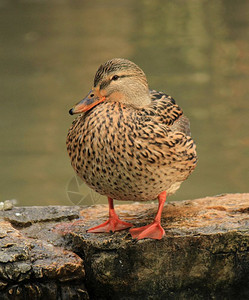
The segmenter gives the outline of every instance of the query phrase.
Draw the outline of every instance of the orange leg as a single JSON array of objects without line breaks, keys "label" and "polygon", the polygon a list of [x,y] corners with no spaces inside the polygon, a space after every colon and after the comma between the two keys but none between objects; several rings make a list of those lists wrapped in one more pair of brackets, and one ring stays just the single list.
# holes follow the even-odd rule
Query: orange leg
[{"label": "orange leg", "polygon": [[159,204],[157,213],[153,223],[150,224],[142,227],[129,229],[129,231],[133,238],[140,239],[146,238],[157,239],[161,239],[165,235],[165,231],[164,230],[161,226],[161,216],[164,204],[166,200],[166,190],[158,195],[158,198]]},{"label": "orange leg", "polygon": [[112,198],[108,197],[109,207],[109,219],[105,222],[104,223],[92,228],[88,229],[87,232],[92,233],[110,232],[111,231],[113,232],[122,230],[133,226],[133,224],[120,220],[114,209],[113,200]]}]

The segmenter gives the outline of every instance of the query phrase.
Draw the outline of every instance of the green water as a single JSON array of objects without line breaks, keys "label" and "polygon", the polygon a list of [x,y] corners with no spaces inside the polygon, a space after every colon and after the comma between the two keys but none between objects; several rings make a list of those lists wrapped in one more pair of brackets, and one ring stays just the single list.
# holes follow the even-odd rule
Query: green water
[{"label": "green water", "polygon": [[[51,0],[47,1],[14,1],[0,0],[0,85],[1,101],[0,118],[1,122],[0,137],[1,144],[0,169],[0,201],[16,198],[19,205],[45,205],[52,204],[71,205],[72,201],[67,196],[66,190],[77,191],[74,180],[74,173],[66,153],[65,142],[67,131],[73,119],[68,113],[69,108],[86,94],[92,86],[93,77],[98,65],[113,57],[125,57],[137,63],[146,73],[151,88],[162,90],[174,97],[191,121],[192,135],[197,145],[199,160],[197,169],[170,200],[190,199],[223,193],[248,192],[249,146],[249,75],[249,1],[218,0],[204,1],[191,0],[159,1],[106,0],[102,1]],[[89,194],[89,190],[81,185],[80,192],[91,197],[83,200],[81,204],[99,200],[97,195]],[[77,196],[72,202],[78,203]]]}]

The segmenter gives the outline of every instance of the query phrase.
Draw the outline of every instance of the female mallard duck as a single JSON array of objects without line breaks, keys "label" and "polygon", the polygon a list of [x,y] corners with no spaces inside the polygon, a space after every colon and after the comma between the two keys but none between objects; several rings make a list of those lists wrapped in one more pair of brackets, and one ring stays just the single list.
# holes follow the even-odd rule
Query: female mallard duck
[{"label": "female mallard duck", "polygon": [[130,229],[131,234],[133,238],[141,239],[146,238],[161,239],[165,233],[161,225],[161,215],[166,196],[175,192],[194,169],[196,165],[196,154],[195,145],[190,136],[189,122],[180,108],[171,97],[161,92],[149,90],[145,74],[138,66],[129,60],[116,58],[109,61],[99,67],[94,80],[94,86],[87,96],[70,110],[70,114],[83,113],[75,119],[68,133],[67,140],[67,149],[71,159],[71,163],[77,174],[85,183],[99,193],[107,196],[109,203],[109,219],[104,223],[88,230],[93,233],[116,231],[134,226],[119,219],[114,209],[113,200],[149,201],[158,198],[159,204],[158,211],[153,223],[143,227]]}]

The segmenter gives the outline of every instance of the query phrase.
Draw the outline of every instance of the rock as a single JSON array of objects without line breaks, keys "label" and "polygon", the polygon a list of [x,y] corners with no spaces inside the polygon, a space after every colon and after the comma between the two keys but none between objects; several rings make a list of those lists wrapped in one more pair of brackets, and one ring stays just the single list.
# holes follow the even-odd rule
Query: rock
[{"label": "rock", "polygon": [[13,225],[23,227],[32,225],[33,223],[59,221],[67,220],[71,220],[79,217],[79,207],[58,206],[54,206],[40,207],[32,206],[34,207],[14,207],[11,211],[7,211],[3,213],[0,212],[0,216],[4,216],[5,219],[10,221]]},{"label": "rock", "polygon": [[88,295],[84,286],[85,272],[82,259],[76,254],[59,247],[56,247],[44,240],[35,240],[22,235],[21,230],[17,230],[8,221],[0,221],[0,299],[88,299]]},{"label": "rock", "polygon": [[[86,229],[105,221],[108,215],[107,205],[98,205],[90,207],[22,207],[0,212],[1,225],[0,234],[0,293],[3,299],[24,299],[28,297],[36,299],[43,299],[41,295],[49,295],[51,299],[112,299],[235,299],[249,299],[249,194],[231,194],[188,201],[172,202],[165,206],[161,222],[166,234],[162,240],[133,240],[127,230],[111,234],[87,234]],[[157,209],[157,203],[145,204],[135,203],[127,205],[117,205],[116,209],[121,218],[132,223],[136,226],[143,226],[152,221]],[[75,220],[80,215],[80,219]]]},{"label": "rock", "polygon": [[18,202],[14,199],[10,200],[5,200],[4,202],[0,202],[0,210],[11,210],[17,203]]}]

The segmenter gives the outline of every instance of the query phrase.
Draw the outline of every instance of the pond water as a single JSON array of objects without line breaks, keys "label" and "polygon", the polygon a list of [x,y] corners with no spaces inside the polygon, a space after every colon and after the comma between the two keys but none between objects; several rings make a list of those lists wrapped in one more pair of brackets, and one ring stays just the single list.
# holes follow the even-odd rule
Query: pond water
[{"label": "pond water", "polygon": [[199,160],[197,169],[170,200],[191,199],[210,195],[248,191],[249,141],[249,81],[249,1],[218,0],[204,1],[125,0],[85,1],[80,0],[18,1],[0,0],[0,36],[1,44],[0,53],[1,59],[0,78],[1,108],[0,113],[1,127],[0,134],[1,148],[0,201],[8,199],[17,199],[19,205],[45,205],[52,204],[69,205],[78,203],[83,204],[106,200],[90,192],[88,188],[79,183],[79,192],[66,150],[65,143],[67,131],[74,117],[68,114],[69,108],[86,94],[92,86],[94,74],[100,64],[113,57],[125,57],[135,62],[145,71],[151,88],[164,91],[174,97],[191,121],[192,135],[197,145]]}]

